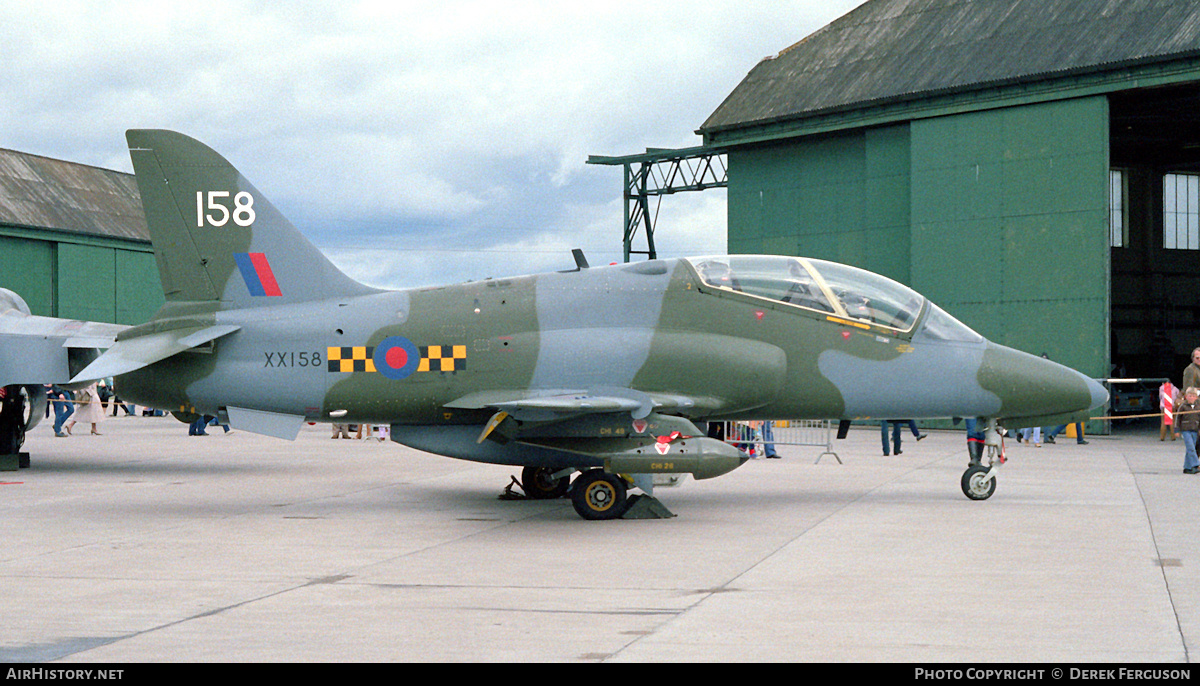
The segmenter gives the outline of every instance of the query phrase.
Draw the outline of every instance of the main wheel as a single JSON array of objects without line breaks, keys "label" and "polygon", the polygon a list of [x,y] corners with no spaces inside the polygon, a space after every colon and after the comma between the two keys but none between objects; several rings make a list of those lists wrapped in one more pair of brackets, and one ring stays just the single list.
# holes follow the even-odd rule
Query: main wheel
[{"label": "main wheel", "polygon": [[570,480],[568,475],[555,479],[551,477],[556,470],[544,467],[525,466],[522,471],[521,485],[527,496],[533,499],[554,499],[564,496],[570,489]]},{"label": "main wheel", "polygon": [[626,484],[621,478],[598,469],[594,469],[580,475],[573,483],[571,489],[572,504],[579,515],[587,520],[606,520],[620,518],[628,507]]},{"label": "main wheel", "polygon": [[964,473],[961,480],[961,486],[964,493],[971,500],[986,500],[994,493],[996,486],[996,478],[986,479],[985,475],[991,470],[981,465],[971,465]]}]

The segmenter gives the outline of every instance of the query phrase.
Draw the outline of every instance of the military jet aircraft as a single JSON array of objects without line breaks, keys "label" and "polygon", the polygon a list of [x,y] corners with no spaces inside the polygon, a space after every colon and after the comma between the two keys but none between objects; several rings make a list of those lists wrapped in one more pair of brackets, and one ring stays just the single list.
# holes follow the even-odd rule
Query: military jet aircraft
[{"label": "military jet aircraft", "polygon": [[[124,400],[186,414],[214,414],[234,428],[293,439],[306,421],[390,424],[392,440],[422,450],[461,459],[523,467],[522,488],[534,498],[569,496],[582,518],[609,519],[622,516],[633,501],[651,495],[656,473],[690,474],[699,479],[722,475],[746,462],[747,454],[701,430],[704,423],[718,420],[982,417],[994,445],[997,429],[1078,417],[1108,400],[1103,386],[1064,366],[989,342],[916,292],[889,279],[848,265],[796,257],[740,255],[661,260],[590,268],[579,253],[571,271],[396,291],[373,289],[345,276],[224,158],[196,140],[166,130],[129,130],[127,138],[167,302],[150,322],[120,331],[111,347],[73,377],[74,383],[111,376]],[[973,461],[963,479],[964,492],[976,499],[992,495],[999,460]]]}]

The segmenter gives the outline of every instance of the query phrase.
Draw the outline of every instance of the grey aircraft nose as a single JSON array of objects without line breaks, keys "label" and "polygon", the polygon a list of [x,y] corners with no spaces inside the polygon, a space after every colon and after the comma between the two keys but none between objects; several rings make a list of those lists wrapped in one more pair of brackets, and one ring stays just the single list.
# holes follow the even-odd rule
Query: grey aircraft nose
[{"label": "grey aircraft nose", "polygon": [[1110,397],[1108,390],[1102,384],[1095,380],[1089,378],[1087,381],[1088,388],[1091,394],[1091,404],[1088,410],[1093,410],[1107,404]]}]

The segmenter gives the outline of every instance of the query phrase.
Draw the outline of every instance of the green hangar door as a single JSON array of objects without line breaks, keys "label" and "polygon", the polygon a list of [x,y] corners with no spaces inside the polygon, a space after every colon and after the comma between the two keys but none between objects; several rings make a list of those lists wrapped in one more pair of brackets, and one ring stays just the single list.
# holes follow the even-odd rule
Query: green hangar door
[{"label": "green hangar door", "polygon": [[912,286],[994,341],[1066,364],[1092,377],[1107,377],[1109,300],[1108,207],[1108,102],[1100,96],[979,111],[912,121],[911,142]]}]

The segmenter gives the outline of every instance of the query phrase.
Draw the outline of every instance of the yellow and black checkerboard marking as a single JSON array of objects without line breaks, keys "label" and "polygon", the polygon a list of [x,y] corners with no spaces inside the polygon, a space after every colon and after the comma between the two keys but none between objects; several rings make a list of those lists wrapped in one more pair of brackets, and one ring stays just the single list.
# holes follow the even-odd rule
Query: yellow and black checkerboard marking
[{"label": "yellow and black checkerboard marking", "polygon": [[328,372],[375,372],[376,370],[373,359],[374,347],[363,346],[331,347],[327,348]]},{"label": "yellow and black checkerboard marking", "polygon": [[[463,371],[466,367],[467,345],[432,345],[419,347],[421,357],[417,372],[439,371],[444,372]],[[351,346],[339,347],[329,346],[327,350],[327,368],[329,372],[377,372],[373,359],[374,346]]]},{"label": "yellow and black checkerboard marking", "polygon": [[439,371],[443,372],[462,371],[466,369],[466,345],[433,345],[419,347],[421,358],[417,371],[421,372],[428,371]]}]

